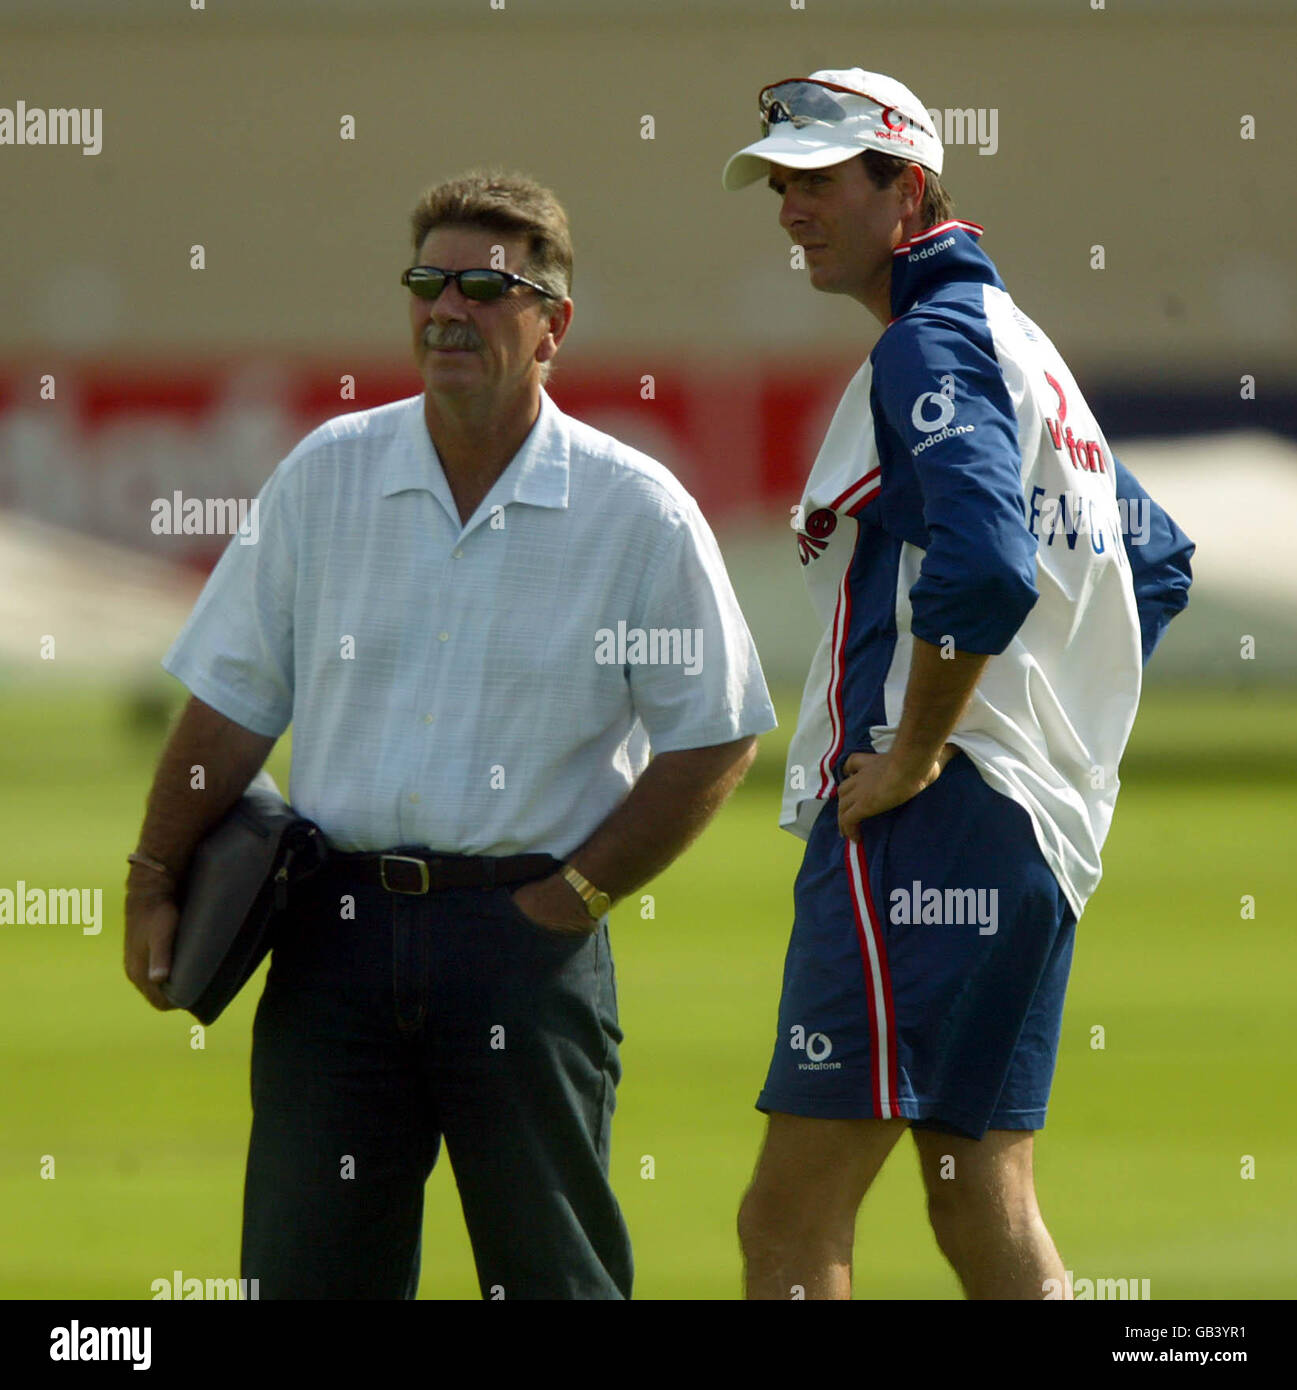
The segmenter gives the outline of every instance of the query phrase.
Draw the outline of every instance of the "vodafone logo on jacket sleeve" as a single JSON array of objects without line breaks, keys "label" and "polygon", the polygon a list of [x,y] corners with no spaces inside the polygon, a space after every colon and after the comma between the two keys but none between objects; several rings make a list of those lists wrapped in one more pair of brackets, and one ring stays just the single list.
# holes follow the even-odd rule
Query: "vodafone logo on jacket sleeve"
[{"label": "vodafone logo on jacket sleeve", "polygon": [[911,449],[912,456],[917,456],[930,447],[956,435],[974,433],[975,425],[952,425],[956,412],[954,401],[954,376],[947,374],[940,377],[940,390],[920,393],[914,401],[910,416],[912,427],[928,436]]}]

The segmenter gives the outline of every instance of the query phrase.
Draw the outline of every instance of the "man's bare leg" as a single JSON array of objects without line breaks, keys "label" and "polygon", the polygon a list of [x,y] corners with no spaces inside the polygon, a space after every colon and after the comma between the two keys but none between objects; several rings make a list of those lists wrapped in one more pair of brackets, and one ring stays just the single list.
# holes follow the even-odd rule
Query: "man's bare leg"
[{"label": "man's bare leg", "polygon": [[738,1225],[745,1266],[745,1292],[747,1299],[849,1299],[851,1295],[851,1262],[857,1212],[864,1195],[909,1122],[905,1120],[832,1120],[773,1113],[769,1117],[766,1137],[751,1184],[740,1206]]},{"label": "man's bare leg", "polygon": [[1065,1298],[1073,1297],[1061,1258],[1043,1222],[1036,1200],[1032,1162],[1033,1132],[989,1129],[981,1141],[932,1130],[913,1130],[928,1197],[929,1218],[939,1246],[954,1269],[969,1299],[1044,1299],[1047,1280],[1057,1280]]}]

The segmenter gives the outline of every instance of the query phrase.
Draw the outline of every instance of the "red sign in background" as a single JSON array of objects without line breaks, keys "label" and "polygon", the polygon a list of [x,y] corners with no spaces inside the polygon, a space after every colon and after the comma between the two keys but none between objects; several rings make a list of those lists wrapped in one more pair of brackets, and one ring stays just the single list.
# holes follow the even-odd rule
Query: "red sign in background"
[{"label": "red sign in background", "polygon": [[[154,535],[150,526],[155,498],[253,498],[274,467],[306,433],[329,418],[416,395],[422,387],[410,368],[387,362],[348,370],[349,386],[335,365],[270,359],[259,361],[112,363],[0,366],[0,507],[205,567],[213,563],[226,542],[223,537]],[[562,410],[656,458],[680,478],[715,526],[787,514],[798,497],[835,404],[858,363],[835,361],[796,367],[707,367],[564,363],[547,388]]]}]

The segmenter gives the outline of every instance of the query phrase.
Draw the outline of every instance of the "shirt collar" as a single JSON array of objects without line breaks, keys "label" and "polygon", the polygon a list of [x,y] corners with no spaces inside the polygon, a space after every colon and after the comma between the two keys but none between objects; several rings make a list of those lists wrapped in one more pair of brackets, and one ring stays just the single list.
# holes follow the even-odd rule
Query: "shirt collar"
[{"label": "shirt collar", "polygon": [[[568,507],[570,438],[566,418],[542,387],[539,416],[522,444],[477,510],[514,502],[550,508]],[[433,494],[458,524],[458,516],[444,471],[427,428],[422,395],[412,398],[405,430],[396,437],[384,463],[382,496],[390,496],[406,490],[424,490]]]},{"label": "shirt collar", "polygon": [[989,283],[1001,289],[1005,288],[994,265],[977,244],[984,228],[969,222],[950,220],[920,232],[898,244],[893,251],[891,290],[891,308],[893,321],[942,284],[952,281],[967,281]]}]

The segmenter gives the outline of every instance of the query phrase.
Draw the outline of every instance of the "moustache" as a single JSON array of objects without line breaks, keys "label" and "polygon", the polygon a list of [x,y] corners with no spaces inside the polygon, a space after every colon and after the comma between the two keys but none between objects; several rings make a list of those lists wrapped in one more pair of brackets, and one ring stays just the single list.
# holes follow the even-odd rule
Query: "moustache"
[{"label": "moustache", "polygon": [[422,336],[423,343],[426,347],[433,348],[470,349],[475,350],[481,347],[481,339],[473,330],[465,325],[450,325],[440,328],[431,323],[426,326]]}]

